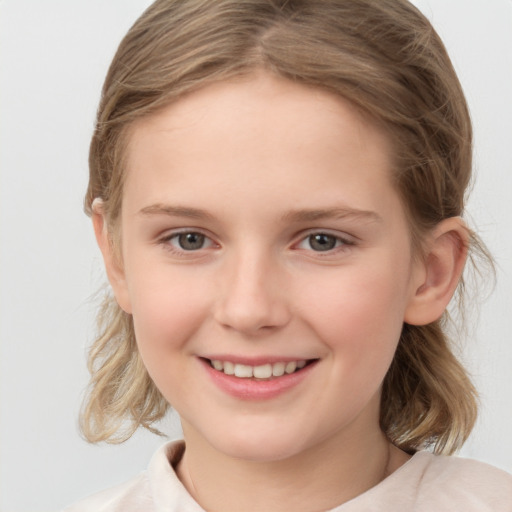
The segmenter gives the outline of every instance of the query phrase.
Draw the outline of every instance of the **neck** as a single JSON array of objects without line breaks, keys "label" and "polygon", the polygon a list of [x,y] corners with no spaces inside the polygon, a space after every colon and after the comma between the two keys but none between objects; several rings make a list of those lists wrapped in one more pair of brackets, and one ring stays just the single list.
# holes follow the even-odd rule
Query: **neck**
[{"label": "neck", "polygon": [[354,498],[377,484],[407,460],[407,455],[392,446],[378,427],[371,432],[366,432],[362,435],[338,435],[287,459],[261,462],[234,458],[217,451],[199,435],[184,426],[184,431],[187,444],[184,456],[177,469],[178,476],[188,491],[205,510],[225,511],[233,510],[277,512],[293,510],[298,512],[330,509]]}]

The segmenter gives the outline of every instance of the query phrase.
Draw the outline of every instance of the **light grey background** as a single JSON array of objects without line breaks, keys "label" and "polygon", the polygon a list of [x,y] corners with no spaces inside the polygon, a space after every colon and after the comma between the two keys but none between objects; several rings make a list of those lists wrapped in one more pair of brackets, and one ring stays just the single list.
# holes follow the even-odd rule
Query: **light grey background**
[{"label": "light grey background", "polygon": [[[0,451],[0,507],[3,512],[39,512],[55,510],[85,495],[122,481],[142,470],[161,439],[143,432],[122,446],[89,446],[80,438],[75,424],[82,393],[87,381],[85,346],[91,341],[94,328],[94,293],[104,280],[99,253],[95,246],[89,221],[80,211],[87,180],[87,150],[102,81],[119,40],[150,1],[146,0],[0,0],[0,302],[1,440]],[[481,309],[479,328],[464,342],[464,356],[482,396],[482,412],[478,426],[462,453],[512,471],[512,374],[512,100],[512,2],[508,0],[417,0],[416,4],[427,14],[446,42],[467,94],[475,124],[477,182],[470,205],[470,214],[498,261],[498,287]],[[172,436],[179,432],[178,421],[172,418],[165,423]]]}]

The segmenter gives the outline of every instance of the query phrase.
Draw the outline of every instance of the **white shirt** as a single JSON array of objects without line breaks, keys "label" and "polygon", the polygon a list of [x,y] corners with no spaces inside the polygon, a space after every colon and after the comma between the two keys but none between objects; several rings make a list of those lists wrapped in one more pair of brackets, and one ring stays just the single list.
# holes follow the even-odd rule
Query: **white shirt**
[{"label": "white shirt", "polygon": [[[377,485],[355,498],[331,510],[332,512],[512,512],[512,475],[481,462],[450,456],[437,456],[421,450],[396,471]],[[146,471],[125,483],[98,493],[67,508],[63,512],[205,512],[190,495],[177,477],[173,468],[182,457],[185,446],[183,441],[173,441],[165,444],[154,454]]]}]

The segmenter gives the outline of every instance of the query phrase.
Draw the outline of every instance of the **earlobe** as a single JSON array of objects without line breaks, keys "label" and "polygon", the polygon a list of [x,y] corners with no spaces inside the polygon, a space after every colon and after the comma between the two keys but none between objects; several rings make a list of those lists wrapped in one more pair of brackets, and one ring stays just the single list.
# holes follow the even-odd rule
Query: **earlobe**
[{"label": "earlobe", "polygon": [[462,274],[466,260],[469,240],[469,232],[463,220],[459,217],[453,217],[444,220],[437,225],[432,232],[427,250],[427,254],[422,263],[423,267],[420,280],[415,285],[415,290],[405,311],[404,322],[413,325],[426,325],[439,319],[445,310],[456,289]]},{"label": "earlobe", "polygon": [[107,276],[117,301],[119,305],[126,313],[131,314],[131,307],[125,274],[118,256],[115,254],[115,250],[112,242],[104,212],[102,199],[96,198],[92,205],[92,219],[96,240],[102,254]]}]

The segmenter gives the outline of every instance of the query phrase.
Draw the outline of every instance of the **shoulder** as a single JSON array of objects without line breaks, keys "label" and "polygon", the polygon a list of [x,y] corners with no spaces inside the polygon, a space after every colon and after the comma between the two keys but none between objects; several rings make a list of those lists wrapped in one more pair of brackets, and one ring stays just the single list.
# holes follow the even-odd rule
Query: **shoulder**
[{"label": "shoulder", "polygon": [[149,512],[153,510],[149,483],[146,471],[126,482],[108,489],[98,492],[66,508],[61,512],[137,512],[143,510]]},{"label": "shoulder", "polygon": [[415,467],[418,474],[417,501],[427,503],[431,507],[437,505],[440,510],[459,510],[485,512],[512,512],[512,476],[506,472],[479,461],[451,456],[438,456],[425,452],[421,452],[416,454],[410,462],[412,471]]},{"label": "shoulder", "polygon": [[165,503],[169,510],[197,510],[187,500],[186,492],[174,473],[173,466],[180,458],[184,450],[184,445],[182,441],[165,443],[152,457],[148,469],[137,476],[121,484],[94,494],[66,508],[61,512],[153,512],[157,509],[158,503]]}]

